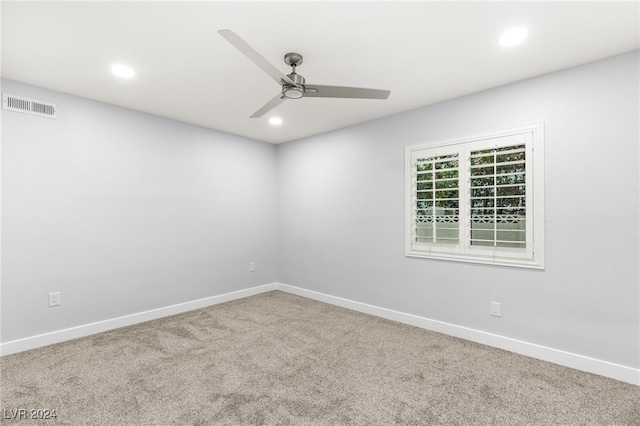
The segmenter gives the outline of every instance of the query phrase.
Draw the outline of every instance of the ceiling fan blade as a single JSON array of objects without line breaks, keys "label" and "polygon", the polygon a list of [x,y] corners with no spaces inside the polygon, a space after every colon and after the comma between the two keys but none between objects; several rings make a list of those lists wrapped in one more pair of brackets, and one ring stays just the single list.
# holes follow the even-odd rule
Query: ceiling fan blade
[{"label": "ceiling fan blade", "polygon": [[305,84],[305,97],[339,98],[350,98],[373,99],[387,99],[390,94],[390,90],[383,90],[362,88],[334,86],[313,85]]},{"label": "ceiling fan blade", "polygon": [[280,92],[279,94],[268,102],[262,107],[252,115],[251,114],[250,118],[258,118],[260,117],[272,109],[284,102],[286,100],[285,96],[284,98]]},{"label": "ceiling fan blade", "polygon": [[282,73],[273,65],[263,57],[233,31],[228,29],[222,29],[217,32],[254,63],[275,80],[279,84],[286,83],[292,85],[296,84],[288,77]]}]

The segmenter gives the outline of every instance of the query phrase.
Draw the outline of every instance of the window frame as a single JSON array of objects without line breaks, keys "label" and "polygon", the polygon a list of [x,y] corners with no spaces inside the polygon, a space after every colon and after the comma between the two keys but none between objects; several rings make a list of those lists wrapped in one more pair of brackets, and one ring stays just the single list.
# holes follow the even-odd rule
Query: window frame
[{"label": "window frame", "polygon": [[[435,141],[405,148],[405,256],[415,257],[539,269],[544,269],[544,122],[454,139]],[[525,248],[493,247],[471,245],[471,219],[470,194],[471,164],[470,155],[473,151],[519,145],[525,144],[525,242]],[[459,154],[458,191],[459,195],[458,244],[443,244],[423,242],[416,242],[417,192],[416,180],[417,176],[416,166],[418,158],[430,158],[450,154],[455,152]]]}]

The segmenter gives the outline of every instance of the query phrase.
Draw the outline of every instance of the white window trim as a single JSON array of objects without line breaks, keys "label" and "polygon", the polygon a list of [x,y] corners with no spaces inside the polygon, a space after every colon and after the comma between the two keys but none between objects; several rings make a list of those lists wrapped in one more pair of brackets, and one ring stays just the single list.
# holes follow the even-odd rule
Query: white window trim
[{"label": "white window trim", "polygon": [[[544,123],[535,124],[448,140],[436,141],[415,146],[405,147],[405,256],[415,257],[527,268],[544,269],[544,221]],[[413,224],[414,197],[413,182],[414,168],[412,164],[412,157],[415,152],[427,149],[443,147],[443,151],[450,151],[446,147],[476,143],[480,144],[485,140],[525,134],[530,138],[527,143],[527,217],[528,237],[526,253],[522,250],[514,249],[514,256],[509,256],[508,251],[503,248],[499,254],[492,250],[473,248],[468,243],[467,225],[469,221],[469,211],[466,201],[466,194],[460,194],[460,222],[466,225],[460,229],[460,244],[452,248],[439,249],[436,244],[414,244],[413,237],[414,222]],[[466,161],[461,161],[460,168],[467,167]]]}]

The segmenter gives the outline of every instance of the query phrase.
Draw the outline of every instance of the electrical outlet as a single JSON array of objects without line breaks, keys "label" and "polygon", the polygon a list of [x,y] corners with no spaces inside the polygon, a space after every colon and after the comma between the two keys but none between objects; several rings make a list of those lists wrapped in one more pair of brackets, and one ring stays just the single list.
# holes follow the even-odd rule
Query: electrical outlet
[{"label": "electrical outlet", "polygon": [[493,316],[497,317],[501,317],[501,303],[497,302],[491,302],[490,315]]},{"label": "electrical outlet", "polygon": [[255,262],[250,262],[249,266],[249,270],[250,272],[254,272],[256,269],[256,267]]},{"label": "electrical outlet", "polygon": [[61,303],[61,296],[60,292],[56,292],[52,293],[48,294],[49,307],[59,306]]}]

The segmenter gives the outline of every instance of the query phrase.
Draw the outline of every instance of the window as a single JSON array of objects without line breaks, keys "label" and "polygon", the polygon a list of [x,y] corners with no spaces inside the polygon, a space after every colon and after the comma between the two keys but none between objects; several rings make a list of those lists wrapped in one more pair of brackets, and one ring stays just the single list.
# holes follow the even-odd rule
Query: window
[{"label": "window", "polygon": [[406,148],[406,255],[421,257],[544,269],[544,153],[543,124],[529,126],[460,139]]}]

